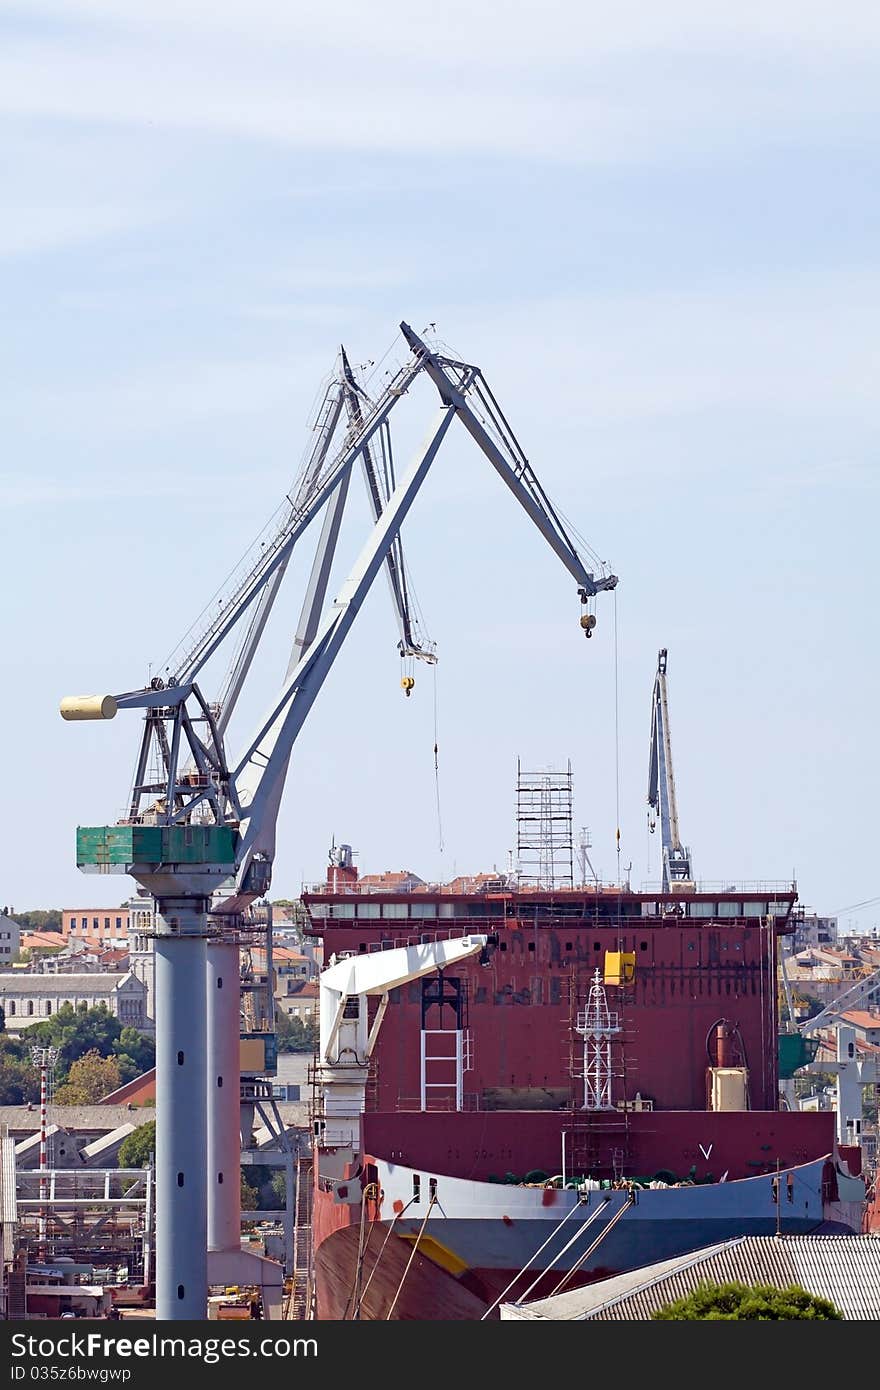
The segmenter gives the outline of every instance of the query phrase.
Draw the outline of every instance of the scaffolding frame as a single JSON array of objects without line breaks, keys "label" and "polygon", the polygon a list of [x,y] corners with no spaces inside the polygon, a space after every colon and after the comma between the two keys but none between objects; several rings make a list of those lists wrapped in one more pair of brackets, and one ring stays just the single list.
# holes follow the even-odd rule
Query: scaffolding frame
[{"label": "scaffolding frame", "polygon": [[572,776],[570,759],[564,771],[523,772],[519,757],[517,763],[517,875],[520,886],[545,890],[570,889],[574,888],[574,857]]}]

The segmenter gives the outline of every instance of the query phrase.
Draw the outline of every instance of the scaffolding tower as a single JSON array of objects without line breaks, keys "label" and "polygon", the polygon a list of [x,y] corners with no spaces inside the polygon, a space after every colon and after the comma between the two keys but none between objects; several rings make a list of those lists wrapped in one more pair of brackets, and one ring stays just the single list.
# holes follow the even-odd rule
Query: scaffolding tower
[{"label": "scaffolding tower", "polygon": [[521,886],[550,890],[574,887],[574,852],[572,818],[572,776],[570,759],[566,771],[523,772],[519,758],[517,764],[517,874]]}]

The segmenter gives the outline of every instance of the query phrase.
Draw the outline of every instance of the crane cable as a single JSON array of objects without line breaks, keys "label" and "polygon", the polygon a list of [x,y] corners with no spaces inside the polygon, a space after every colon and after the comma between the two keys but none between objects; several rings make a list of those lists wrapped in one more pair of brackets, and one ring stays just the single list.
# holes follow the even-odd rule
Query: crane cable
[{"label": "crane cable", "polygon": [[[358,1310],[366,1294],[384,1252],[387,1243],[394,1230],[395,1225],[399,1219],[413,1203],[416,1198],[411,1198],[404,1207],[393,1218],[378,1253],[370,1273],[360,1293],[357,1306]],[[370,1237],[369,1235],[366,1243],[365,1256],[369,1248]],[[372,1228],[375,1223],[375,1219],[371,1224],[370,1235],[372,1234]]]},{"label": "crane cable", "polygon": [[[343,1320],[348,1319],[351,1311],[351,1319],[359,1318],[360,1307],[362,1295],[359,1289],[367,1246],[369,1242],[369,1234],[365,1235],[365,1230],[367,1199],[371,1197],[378,1199],[378,1184],[370,1183],[364,1188],[362,1196],[359,1229],[358,1248],[355,1273],[351,1291],[343,1316]],[[375,1215],[371,1220],[371,1230],[375,1220]]]},{"label": "crane cable", "polygon": [[548,1296],[553,1297],[559,1293],[581,1267],[614,1226],[635,1203],[635,1198],[631,1190],[625,1202],[602,1229],[596,1238],[570,1268]]},{"label": "crane cable", "polygon": [[435,664],[432,669],[433,673],[433,703],[434,737],[433,751],[434,761],[435,797],[439,851],[443,853],[444,847],[441,812],[438,753],[438,702],[437,669]]},{"label": "crane cable", "polygon": [[620,872],[620,755],[619,732],[619,698],[618,657],[619,651],[617,613],[617,595],[615,590],[613,594],[614,675],[614,694],[615,712],[614,717],[615,739],[615,804],[616,826],[617,880],[619,886],[621,881]]},{"label": "crane cable", "polygon": [[[556,1236],[566,1222],[586,1203],[584,1197],[580,1197],[531,1257],[527,1264],[521,1269],[483,1313],[480,1320],[486,1320],[490,1314],[513,1288]],[[549,1268],[569,1249],[571,1245],[602,1211],[602,1206],[598,1206],[581,1224],[577,1233],[557,1254],[550,1263]],[[516,1302],[520,1304],[540,1280],[536,1280],[524,1293],[517,1298]]]},{"label": "crane cable", "polygon": [[412,1263],[432,1209],[437,1201],[436,1192],[431,1197],[426,1213],[413,1246],[395,1295],[385,1319],[390,1320]]}]

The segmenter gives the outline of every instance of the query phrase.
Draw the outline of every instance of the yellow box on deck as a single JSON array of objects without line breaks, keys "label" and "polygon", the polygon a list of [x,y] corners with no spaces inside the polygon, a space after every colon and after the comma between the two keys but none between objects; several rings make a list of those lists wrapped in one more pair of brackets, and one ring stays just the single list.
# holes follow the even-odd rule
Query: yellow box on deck
[{"label": "yellow box on deck", "polygon": [[631,982],[634,978],[636,957],[635,953],[615,952],[606,952],[604,960],[604,981],[605,985],[617,986]]}]

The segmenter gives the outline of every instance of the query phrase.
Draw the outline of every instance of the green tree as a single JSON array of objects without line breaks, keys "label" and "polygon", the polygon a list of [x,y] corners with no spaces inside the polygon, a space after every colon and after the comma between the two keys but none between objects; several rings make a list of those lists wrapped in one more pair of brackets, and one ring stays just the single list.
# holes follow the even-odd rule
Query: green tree
[{"label": "green tree", "polygon": [[274,1209],[281,1209],[285,1208],[287,1199],[287,1185],[286,1174],[283,1169],[279,1169],[274,1172],[271,1181],[271,1186]]},{"label": "green tree", "polygon": [[51,909],[47,910],[35,910],[23,912],[13,912],[9,914],[22,928],[28,931],[34,931],[61,932],[62,924],[62,912],[58,909]]},{"label": "green tree", "polygon": [[689,1296],[670,1302],[650,1315],[655,1320],[841,1320],[843,1315],[830,1300],[812,1294],[795,1284],[781,1289],[770,1285],[749,1286],[738,1281],[721,1283],[703,1282]]},{"label": "green tree", "polygon": [[60,1105],[95,1104],[121,1085],[119,1061],[114,1057],[102,1057],[99,1051],[92,1049],[70,1064],[67,1081],[56,1089],[55,1102]]},{"label": "green tree", "polygon": [[246,1211],[256,1211],[259,1206],[259,1194],[258,1189],[250,1184],[247,1179],[243,1170],[241,1170],[241,1210]]},{"label": "green tree", "polygon": [[123,1141],[119,1148],[117,1160],[119,1167],[130,1168],[147,1166],[156,1148],[156,1120],[150,1120],[139,1126]]},{"label": "green tree", "polygon": [[133,1027],[127,1026],[122,1028],[119,1036],[113,1044],[113,1054],[118,1060],[123,1084],[149,1070],[155,1064],[155,1046],[153,1041]]},{"label": "green tree", "polygon": [[276,1017],[275,1026],[278,1052],[313,1052],[317,1043],[318,1031],[316,1019],[309,1019],[304,1023],[299,1019],[291,1017],[279,1011]]},{"label": "green tree", "polygon": [[58,1047],[59,1055],[56,1077],[59,1083],[63,1082],[72,1063],[89,1051],[97,1051],[101,1057],[116,1057],[119,1062],[121,1080],[128,1080],[155,1065],[155,1046],[151,1040],[134,1028],[123,1026],[104,1004],[88,1009],[84,1004],[75,1008],[66,1002],[50,1017],[23,1030],[21,1036],[28,1046],[34,1043]]},{"label": "green tree", "polygon": [[0,1037],[0,1105],[17,1105],[39,1101],[40,1088],[39,1073],[32,1063],[29,1049],[17,1039],[3,1033]]}]

